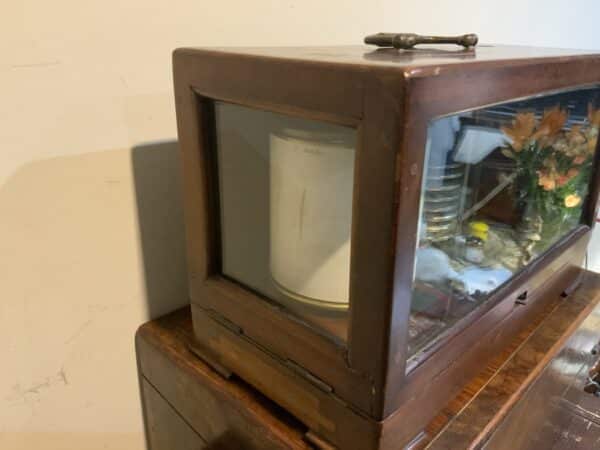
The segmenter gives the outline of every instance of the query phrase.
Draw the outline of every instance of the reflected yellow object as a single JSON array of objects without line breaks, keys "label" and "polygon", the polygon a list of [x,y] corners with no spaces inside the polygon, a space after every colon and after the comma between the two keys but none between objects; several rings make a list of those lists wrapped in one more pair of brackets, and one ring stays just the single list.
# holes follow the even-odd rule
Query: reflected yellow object
[{"label": "reflected yellow object", "polygon": [[573,194],[566,196],[564,202],[566,207],[571,208],[577,206],[581,201],[581,197],[580,197],[576,194]]},{"label": "reflected yellow object", "polygon": [[482,239],[480,240],[486,241],[488,238],[489,225],[487,223],[480,221],[474,221],[469,224],[470,235]]}]

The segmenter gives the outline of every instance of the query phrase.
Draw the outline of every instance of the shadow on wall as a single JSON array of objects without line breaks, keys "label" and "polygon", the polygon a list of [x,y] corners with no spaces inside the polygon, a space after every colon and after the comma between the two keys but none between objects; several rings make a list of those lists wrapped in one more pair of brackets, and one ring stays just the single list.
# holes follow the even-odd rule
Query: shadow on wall
[{"label": "shadow on wall", "polygon": [[131,154],[140,237],[144,269],[148,315],[150,320],[173,310],[175,306],[182,306],[188,303],[187,276],[185,253],[185,242],[181,188],[180,181],[180,161],[177,141],[144,144],[133,147]]}]

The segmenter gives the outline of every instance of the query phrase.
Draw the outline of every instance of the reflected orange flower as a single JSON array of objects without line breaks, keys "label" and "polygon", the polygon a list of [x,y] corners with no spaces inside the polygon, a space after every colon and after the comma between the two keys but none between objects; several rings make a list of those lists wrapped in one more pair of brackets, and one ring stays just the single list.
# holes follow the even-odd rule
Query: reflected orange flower
[{"label": "reflected orange flower", "polygon": [[565,185],[569,180],[568,176],[564,175],[559,175],[556,180],[556,183],[558,187],[561,187]]},{"label": "reflected orange flower", "polygon": [[539,141],[542,148],[549,146],[554,138],[562,129],[567,119],[567,112],[558,107],[556,107],[546,111],[535,133],[533,134],[532,138]]},{"label": "reflected orange flower", "polygon": [[513,121],[512,127],[502,127],[501,129],[507,136],[511,138],[512,142],[511,146],[516,153],[522,150],[526,142],[531,139],[536,123],[536,121],[534,113],[518,113]]},{"label": "reflected orange flower", "polygon": [[573,164],[577,165],[581,165],[582,164],[586,161],[587,157],[586,155],[579,155],[573,159]]},{"label": "reflected orange flower", "polygon": [[538,185],[543,187],[544,190],[549,191],[554,190],[556,187],[556,181],[553,175],[550,173],[543,171],[539,171],[538,174]]},{"label": "reflected orange flower", "polygon": [[570,181],[579,174],[579,169],[575,168],[572,168],[567,171],[567,173],[563,175],[559,175],[556,179],[556,183],[559,187],[563,186]]}]

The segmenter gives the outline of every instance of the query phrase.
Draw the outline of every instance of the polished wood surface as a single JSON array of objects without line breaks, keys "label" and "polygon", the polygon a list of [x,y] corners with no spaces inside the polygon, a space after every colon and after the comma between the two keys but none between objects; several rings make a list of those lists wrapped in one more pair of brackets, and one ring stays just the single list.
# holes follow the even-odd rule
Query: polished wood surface
[{"label": "polished wood surface", "polygon": [[489,45],[481,44],[475,48],[469,49],[457,49],[450,46],[439,45],[415,48],[410,50],[400,50],[389,48],[379,49],[373,46],[358,45],[354,46],[314,47],[219,47],[196,49],[191,48],[186,51],[193,52],[197,50],[229,53],[247,57],[274,58],[340,64],[370,66],[379,66],[405,69],[413,67],[419,67],[440,66],[448,64],[456,64],[460,65],[476,63],[529,64],[540,58],[565,58],[571,60],[585,55],[598,54],[590,50],[581,50],[499,45]]},{"label": "polished wood surface", "polygon": [[[487,362],[503,348],[553,301],[576,283],[593,223],[600,177],[596,169],[584,224],[562,240],[555,250],[528,267],[450,331],[443,342],[406,367],[407,336],[427,126],[433,117],[570,87],[594,84],[600,80],[600,54],[496,46],[478,48],[473,52],[454,52],[432,49],[403,52],[357,48],[285,49],[178,49],[173,59],[179,137],[183,160],[186,225],[190,287],[199,353],[245,379],[279,404],[293,404],[294,414],[307,424],[320,417],[312,434],[337,445],[353,444],[356,448],[397,448],[410,442]],[[301,117],[356,127],[358,136],[351,250],[349,333],[347,343],[330,339],[312,325],[220,274],[218,193],[211,170],[214,160],[214,128],[209,105],[216,99]],[[290,392],[303,392],[322,402],[293,402],[285,396]],[[352,438],[357,418],[367,417],[360,441]],[[281,384],[264,383],[266,374],[278,373]],[[527,290],[527,305],[517,305],[514,301]],[[252,346],[251,359],[238,352]]]},{"label": "polished wood surface", "polygon": [[[591,349],[600,339],[600,328],[598,320],[600,297],[600,275],[587,272],[580,288],[568,298],[559,300],[553,303],[521,333],[515,337],[509,348],[497,355],[483,372],[470,382],[460,395],[452,401],[436,419],[427,428],[428,436],[436,436],[428,447],[433,450],[441,450],[451,448],[478,448],[501,422],[514,405],[516,409],[531,403],[527,398],[530,394],[521,397],[532,383],[538,383],[538,378],[547,365],[553,366],[555,359],[562,360],[561,354],[572,352],[574,342],[579,345],[578,352],[583,348]],[[540,418],[549,412],[541,402],[527,407],[528,414]],[[520,429],[520,433],[527,435],[538,431],[521,423],[514,426]],[[586,361],[590,361],[592,357],[588,350]],[[566,422],[562,425],[567,431],[570,426]],[[544,397],[551,391],[539,393]],[[523,448],[552,448],[531,446]],[[505,448],[518,448],[510,446]]]},{"label": "polished wood surface", "polygon": [[[536,450],[540,447],[527,442],[539,442],[545,429],[552,428],[556,440],[574,427],[581,438],[580,419],[569,414],[578,410],[571,405],[582,405],[589,413],[583,418],[591,422],[592,435],[596,426],[593,415],[598,413],[600,399],[583,392],[581,376],[600,356],[591,354],[590,350],[600,339],[600,275],[586,272],[579,289],[568,296],[555,298],[523,331],[512,336],[509,347],[495,355],[490,364],[480,373],[430,422],[421,438],[412,448],[449,449],[478,448],[485,444],[490,445],[508,433],[516,433],[521,450]],[[187,308],[141,327],[136,337],[147,431],[152,450],[168,448],[196,448],[174,445],[179,438],[203,445],[197,448],[248,449],[308,449],[312,445],[327,449],[329,444],[310,434],[309,427],[296,420],[249,385],[236,378],[226,379],[194,355],[190,348],[195,343],[190,312]],[[361,442],[360,432],[372,425],[367,417],[352,437],[354,441]],[[529,415],[532,428],[522,429],[523,417]],[[381,439],[379,448],[399,450],[403,446],[389,446]],[[523,413],[528,404],[537,407],[537,414]],[[553,373],[554,384],[544,381],[546,372]],[[368,448],[348,444],[340,449]],[[276,383],[278,379],[269,377],[263,382]],[[543,407],[545,399],[551,402],[551,408]],[[300,391],[295,398],[305,402]],[[551,413],[544,419],[542,413]]]},{"label": "polished wood surface", "polygon": [[[136,348],[147,435],[151,450],[188,448],[186,444],[167,446],[189,437],[195,442],[204,441],[206,449],[220,449],[279,450],[283,449],[308,450],[310,447],[303,438],[307,428],[283,410],[239,379],[228,380],[208,366],[190,351],[189,346],[194,341],[189,307],[174,313],[143,325],[136,334]],[[195,433],[200,439],[192,438]],[[181,421],[177,420],[173,414],[177,415]],[[190,428],[183,426],[182,421]]]},{"label": "polished wood surface", "polygon": [[[400,391],[399,407],[396,413],[384,421],[387,448],[397,448],[409,440],[411,435],[409,430],[421,423],[428,423],[438,414],[442,407],[458,394],[469,381],[499,353],[506,349],[517,335],[542,315],[548,307],[558,301],[564,301],[563,293],[569,291],[581,272],[575,261],[584,253],[587,240],[581,234],[579,242],[561,255],[539,273],[531,272],[524,287],[528,294],[527,305],[520,305],[512,301],[499,302],[487,311],[470,327],[463,330],[454,344],[436,352],[408,376],[407,382]],[[519,295],[515,292],[507,298],[514,299]],[[438,389],[441,384],[445,389]]]},{"label": "polished wood surface", "polygon": [[[245,339],[241,339],[232,331],[219,325],[215,326],[215,321],[198,310],[194,317],[195,337],[204,342],[209,342],[216,351],[208,355],[210,360],[236,373],[244,372],[244,380],[260,391],[272,393],[280,405],[297,417],[312,430],[313,435],[321,437],[326,436],[337,445],[344,448],[366,449],[375,446],[379,439],[381,426],[379,422],[365,416],[350,408],[340,408],[339,399],[332,395],[331,388],[318,382],[311,382],[297,372],[298,368],[283,361],[270,361],[264,359],[264,352],[251,342]],[[206,354],[200,349],[194,350],[206,360]],[[198,307],[192,304],[192,312]]]},{"label": "polished wood surface", "polygon": [[[240,328],[245,336],[283,359],[294,361],[328,384],[336,386],[336,392],[359,409],[371,413],[375,411],[372,378],[358,368],[383,364],[383,355],[374,357],[373,351],[353,360],[350,368],[348,349],[322,335],[308,324],[220,274],[218,232],[219,213],[214,208],[216,193],[210,174],[212,131],[208,104],[213,99],[228,100],[274,111],[316,119],[357,126],[363,111],[365,88],[377,99],[382,96],[379,84],[367,87],[361,70],[349,74],[340,67],[307,65],[299,67],[241,60],[232,55],[190,52],[184,49],[175,51],[173,60],[180,146],[182,150],[187,249],[191,302],[201,308],[217,312],[227,321]],[[391,278],[389,270],[380,271],[364,262],[372,260],[370,251],[389,252],[389,243],[385,237],[392,235],[393,183],[380,183],[374,179],[366,183],[361,195],[354,198],[354,203],[360,203],[361,216],[353,219],[354,227],[378,231],[363,250],[352,251],[360,265],[366,265],[360,284],[374,287],[352,300],[351,322],[358,325],[350,327],[349,345],[354,341],[351,333],[357,333],[357,340],[367,338],[370,342],[377,341],[373,348],[382,351],[385,340],[385,328],[370,326],[378,320],[365,320],[383,311]],[[383,136],[378,136],[379,144],[369,146],[369,167],[373,171],[393,177],[394,150]],[[381,199],[383,205],[369,217],[368,204],[373,197]],[[309,94],[311,87],[317,85],[329,92],[326,98]],[[381,119],[379,115],[363,126],[375,133]],[[303,80],[295,89],[274,80],[293,79]],[[393,118],[400,112],[392,107],[392,114],[387,117],[388,129],[393,126]],[[255,85],[250,96],[247,90],[250,82]],[[207,352],[213,351],[207,342],[203,342]]]},{"label": "polished wood surface", "polygon": [[534,381],[532,385],[518,401],[490,436],[481,437],[482,448],[486,450],[500,450],[508,448],[515,450],[541,449],[554,450],[579,450],[600,448],[600,398],[586,391],[585,387],[588,382],[588,375],[593,366],[597,364],[600,357],[597,350],[600,340],[600,308],[596,307],[593,311],[568,339],[557,354]]},{"label": "polished wood surface", "polygon": [[151,450],[195,450],[204,449],[208,446],[206,442],[178,413],[160,394],[157,390],[152,387],[148,381],[142,378],[140,382],[141,393],[145,404],[145,424],[147,441],[150,445]]}]

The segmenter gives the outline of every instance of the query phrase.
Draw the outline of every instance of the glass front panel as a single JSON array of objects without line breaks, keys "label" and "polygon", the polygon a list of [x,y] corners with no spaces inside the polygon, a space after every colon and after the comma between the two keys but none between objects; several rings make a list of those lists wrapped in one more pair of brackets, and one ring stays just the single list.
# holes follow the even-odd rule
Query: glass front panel
[{"label": "glass front panel", "polygon": [[350,128],[283,115],[221,102],[215,102],[216,146],[219,181],[221,224],[222,273],[269,300],[274,301],[340,339],[346,339],[349,293],[350,242],[356,131]]},{"label": "glass front panel", "polygon": [[571,231],[581,222],[583,207],[588,194],[600,120],[600,88],[594,87],[532,98],[454,115],[432,121],[429,126],[420,210],[419,241],[416,253],[409,330],[409,358],[426,349],[454,324],[487,300],[491,294]]}]

